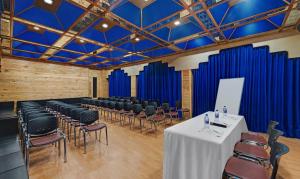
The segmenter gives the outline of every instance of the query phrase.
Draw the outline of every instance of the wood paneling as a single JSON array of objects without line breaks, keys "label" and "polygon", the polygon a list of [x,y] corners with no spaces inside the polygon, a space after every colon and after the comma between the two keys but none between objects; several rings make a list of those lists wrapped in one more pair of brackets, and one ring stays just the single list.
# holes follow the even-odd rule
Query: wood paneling
[{"label": "wood paneling", "polygon": [[12,59],[13,58],[3,58],[2,61],[2,71],[0,74],[0,101],[10,101],[31,100],[42,99],[61,98],[84,97],[89,96],[89,69],[85,68],[52,64],[43,63]]},{"label": "wood paneling", "polygon": [[[128,126],[124,127],[120,127],[118,122],[114,124],[108,124],[109,134],[109,146],[105,146],[105,135],[102,135],[102,144],[95,140],[94,132],[88,135],[87,150],[87,154],[83,154],[83,144],[81,139],[81,147],[74,147],[73,140],[67,145],[68,153],[68,163],[63,163],[63,155],[59,158],[56,146],[51,145],[44,148],[34,149],[30,152],[31,161],[29,174],[31,179],[84,179],[95,179],[99,178],[110,179],[162,179],[163,167],[163,125],[160,126],[156,137],[154,134],[146,133],[141,134],[139,130],[130,130]],[[278,139],[289,146],[290,152],[282,157],[278,172],[277,179],[300,179],[300,141],[296,139],[281,137]],[[149,123],[146,123],[148,128]]]},{"label": "wood paneling", "polygon": [[108,77],[108,73],[111,71],[107,70],[101,70],[100,73],[100,81],[99,85],[100,83],[99,90],[99,97],[108,97],[109,95],[109,90]]},{"label": "wood paneling", "polygon": [[136,89],[137,85],[137,79],[136,81],[137,76],[135,75],[130,76],[131,78],[131,97],[136,97],[137,95]]},{"label": "wood paneling", "polygon": [[190,109],[192,115],[192,74],[191,70],[182,70],[182,107]]}]

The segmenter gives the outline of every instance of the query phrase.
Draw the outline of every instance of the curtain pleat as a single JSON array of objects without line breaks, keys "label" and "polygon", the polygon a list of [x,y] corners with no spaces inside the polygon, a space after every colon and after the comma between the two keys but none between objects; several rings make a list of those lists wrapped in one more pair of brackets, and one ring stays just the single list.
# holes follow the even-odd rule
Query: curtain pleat
[{"label": "curtain pleat", "polygon": [[130,97],[131,95],[131,77],[126,74],[123,70],[117,69],[119,70],[114,70],[109,76],[109,96],[124,97]]},{"label": "curtain pleat", "polygon": [[266,132],[267,127],[269,120],[277,120],[280,124],[278,128],[284,131],[286,136],[300,138],[300,58],[288,59],[287,52],[270,53],[267,46],[255,48],[251,45],[247,45],[239,47],[221,50],[219,54],[210,56],[208,62],[199,64],[199,68],[192,71],[193,75],[193,115],[195,116],[210,110],[214,110],[215,103],[220,79],[231,78],[244,77],[245,81],[244,86],[240,109],[240,114],[244,115],[249,129],[253,131]]},{"label": "curtain pleat", "polygon": [[176,100],[181,100],[181,71],[175,71],[175,69],[170,67],[165,63],[155,62],[156,63],[151,63],[142,70],[137,77],[137,95],[138,99],[143,100],[158,100],[162,103],[163,102],[168,102],[171,106],[175,106]]}]

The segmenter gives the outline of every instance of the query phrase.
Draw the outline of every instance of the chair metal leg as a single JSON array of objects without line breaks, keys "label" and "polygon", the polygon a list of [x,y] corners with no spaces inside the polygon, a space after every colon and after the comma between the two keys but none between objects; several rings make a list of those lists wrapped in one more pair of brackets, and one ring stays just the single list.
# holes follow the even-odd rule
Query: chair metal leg
[{"label": "chair metal leg", "polygon": [[83,131],[84,139],[84,154],[86,154],[86,133],[87,132]]},{"label": "chair metal leg", "polygon": [[73,136],[74,140],[74,146],[76,146],[76,127],[74,125],[74,138]]},{"label": "chair metal leg", "polygon": [[64,137],[64,162],[67,162],[67,158],[66,153],[67,152],[66,149],[66,137]]},{"label": "chair metal leg", "polygon": [[61,154],[61,150],[60,139],[58,142],[58,153],[60,157]]},{"label": "chair metal leg", "polygon": [[108,136],[107,127],[105,127],[106,135],[106,145],[108,145]]}]

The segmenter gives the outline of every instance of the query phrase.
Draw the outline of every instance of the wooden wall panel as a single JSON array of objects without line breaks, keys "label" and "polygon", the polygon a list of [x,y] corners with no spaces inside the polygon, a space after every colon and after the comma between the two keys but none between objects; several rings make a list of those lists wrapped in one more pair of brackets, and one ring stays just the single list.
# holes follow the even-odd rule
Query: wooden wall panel
[{"label": "wooden wall panel", "polygon": [[89,96],[89,69],[71,66],[66,66],[54,64],[43,63],[12,59],[13,58],[2,58],[2,71],[0,74],[0,101],[9,101],[32,100],[42,99],[61,98],[84,97]]},{"label": "wooden wall panel", "polygon": [[100,89],[99,97],[108,97],[109,95],[109,90],[108,77],[108,73],[110,73],[110,71],[108,70],[101,70],[100,73],[100,82],[99,91]]},{"label": "wooden wall panel", "polygon": [[192,74],[191,70],[182,70],[182,107],[190,109],[192,115]]}]

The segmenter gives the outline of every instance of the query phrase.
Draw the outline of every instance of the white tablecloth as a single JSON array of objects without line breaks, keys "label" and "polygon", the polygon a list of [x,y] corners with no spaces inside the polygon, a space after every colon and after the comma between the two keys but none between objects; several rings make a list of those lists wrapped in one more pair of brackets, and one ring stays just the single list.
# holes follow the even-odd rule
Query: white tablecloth
[{"label": "white tablecloth", "polygon": [[[227,128],[218,127],[210,125],[209,130],[204,128],[204,118],[205,114],[203,114],[164,130],[164,153],[163,176],[164,179],[221,179],[222,177],[223,170],[227,161],[233,154],[234,145],[240,140],[242,132],[248,131],[244,116],[237,116],[228,114],[225,116],[220,112],[220,117],[218,122],[228,124]],[[214,112],[208,112],[210,121],[215,121]]]}]

